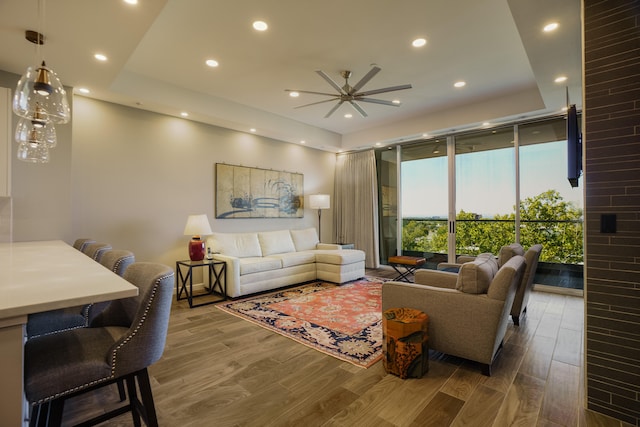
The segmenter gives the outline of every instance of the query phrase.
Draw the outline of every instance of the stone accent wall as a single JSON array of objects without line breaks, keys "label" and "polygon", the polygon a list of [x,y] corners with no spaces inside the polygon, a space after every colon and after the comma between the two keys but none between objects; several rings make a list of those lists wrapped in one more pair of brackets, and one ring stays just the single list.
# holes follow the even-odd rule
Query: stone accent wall
[{"label": "stone accent wall", "polygon": [[[635,426],[640,426],[640,0],[584,0],[585,80],[584,119],[586,124],[585,141],[585,178],[586,304],[586,361],[587,403],[590,409],[609,415]],[[616,214],[616,233],[601,233],[601,219],[603,214]]]}]

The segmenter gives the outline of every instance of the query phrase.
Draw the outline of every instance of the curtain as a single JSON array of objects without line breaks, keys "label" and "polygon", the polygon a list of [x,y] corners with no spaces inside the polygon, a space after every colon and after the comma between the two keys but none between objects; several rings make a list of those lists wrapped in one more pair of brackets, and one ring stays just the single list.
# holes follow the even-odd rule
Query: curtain
[{"label": "curtain", "polygon": [[364,251],[366,255],[365,264],[367,268],[379,268],[378,229],[378,191],[376,165],[374,149],[362,152],[350,153],[337,155],[334,197],[335,201],[334,218],[334,241],[342,243],[354,243],[356,248]]}]

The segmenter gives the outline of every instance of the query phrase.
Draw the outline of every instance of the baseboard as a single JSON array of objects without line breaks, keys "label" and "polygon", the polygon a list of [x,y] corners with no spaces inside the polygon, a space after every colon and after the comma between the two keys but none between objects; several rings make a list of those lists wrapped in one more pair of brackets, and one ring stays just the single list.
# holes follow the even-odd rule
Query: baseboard
[{"label": "baseboard", "polygon": [[564,295],[580,297],[584,297],[584,291],[579,289],[567,288],[557,286],[553,286],[540,284],[534,284],[533,290],[536,291],[559,294]]}]

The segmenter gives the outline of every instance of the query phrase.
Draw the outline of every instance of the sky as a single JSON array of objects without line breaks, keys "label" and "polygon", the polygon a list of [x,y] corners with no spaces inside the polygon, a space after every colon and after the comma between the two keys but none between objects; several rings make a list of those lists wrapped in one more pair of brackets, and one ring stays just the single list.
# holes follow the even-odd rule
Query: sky
[{"label": "sky", "polygon": [[[503,149],[456,155],[456,212],[464,211],[479,214],[486,218],[492,217],[496,214],[505,214],[514,212],[515,198],[515,171],[514,148]],[[534,196],[551,189],[556,189],[566,201],[572,201],[582,208],[582,177],[578,188],[571,188],[567,178],[567,165],[566,140],[550,143],[530,145],[520,147],[521,199]],[[448,191],[447,184],[447,160],[445,156],[436,158],[402,162],[402,217],[439,217],[446,218],[448,209],[447,202]]]}]

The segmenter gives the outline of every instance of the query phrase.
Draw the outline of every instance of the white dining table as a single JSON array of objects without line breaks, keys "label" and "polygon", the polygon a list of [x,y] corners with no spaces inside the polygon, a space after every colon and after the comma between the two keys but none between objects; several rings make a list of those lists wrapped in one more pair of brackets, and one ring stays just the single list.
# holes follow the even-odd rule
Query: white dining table
[{"label": "white dining table", "polygon": [[43,241],[0,243],[0,379],[0,427],[24,425],[28,416],[23,384],[24,350],[24,343],[26,339],[26,324],[29,314],[86,304],[134,296],[138,295],[138,288],[92,259],[62,241]]}]

